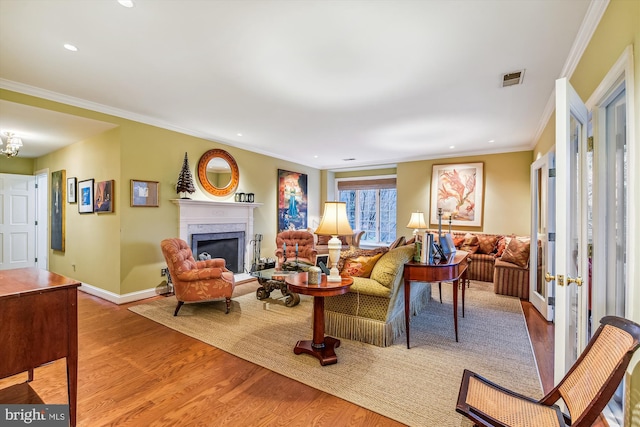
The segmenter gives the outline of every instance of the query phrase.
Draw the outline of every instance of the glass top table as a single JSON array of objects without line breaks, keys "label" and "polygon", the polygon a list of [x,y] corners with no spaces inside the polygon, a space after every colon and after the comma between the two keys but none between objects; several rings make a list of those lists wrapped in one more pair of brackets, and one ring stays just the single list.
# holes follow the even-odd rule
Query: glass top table
[{"label": "glass top table", "polygon": [[276,268],[272,268],[249,273],[258,280],[260,286],[256,291],[256,296],[259,301],[270,297],[270,293],[276,289],[280,291],[284,300],[285,306],[292,307],[300,303],[300,296],[296,293],[290,292],[285,282],[285,278],[300,272],[301,270],[284,271]]}]

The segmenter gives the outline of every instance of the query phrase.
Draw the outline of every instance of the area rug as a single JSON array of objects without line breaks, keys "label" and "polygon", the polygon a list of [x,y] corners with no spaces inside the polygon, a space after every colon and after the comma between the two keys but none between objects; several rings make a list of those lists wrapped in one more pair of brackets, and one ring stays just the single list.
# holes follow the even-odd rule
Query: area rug
[{"label": "area rug", "polygon": [[[322,367],[314,356],[293,354],[293,349],[298,339],[312,339],[312,298],[302,295],[300,304],[292,308],[286,307],[282,301],[271,299],[258,301],[253,293],[234,298],[230,314],[224,315],[224,301],[201,304],[185,304],[178,317],[174,317],[175,298],[168,298],[130,307],[132,311],[246,360],[410,426],[471,426],[470,422],[454,411],[463,369],[470,369],[505,387],[535,398],[543,395],[519,299],[494,294],[490,283],[472,282],[466,293],[465,318],[459,317],[459,342],[455,342],[453,323],[451,285],[443,284],[443,304],[439,302],[437,286],[433,287],[433,299],[422,313],[411,319],[411,349],[406,349],[406,335],[399,336],[391,347],[383,348],[344,339],[337,350],[338,364]],[[274,291],[271,297],[280,295],[279,291]]]}]

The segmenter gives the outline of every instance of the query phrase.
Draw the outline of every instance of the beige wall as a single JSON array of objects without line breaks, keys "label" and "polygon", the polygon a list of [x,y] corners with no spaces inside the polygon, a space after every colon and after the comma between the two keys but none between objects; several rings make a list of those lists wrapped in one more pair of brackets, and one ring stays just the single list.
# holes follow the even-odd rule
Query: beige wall
[{"label": "beige wall", "polygon": [[[632,118],[635,130],[634,140],[630,143],[632,152],[630,176],[637,192],[640,187],[640,174],[637,170],[640,163],[640,0],[611,0],[611,1],[569,82],[585,102],[592,94],[627,46],[633,46],[633,58],[634,74],[633,79],[635,83],[634,96],[631,102],[635,109],[635,114]],[[629,309],[629,317],[636,322],[640,322],[640,272],[636,266],[640,265],[640,236],[637,215],[640,211],[640,197],[632,195],[635,199],[632,209],[635,214],[629,218],[629,226],[631,230],[629,244],[636,249],[629,262],[631,275],[629,282],[631,288],[627,302]],[[630,406],[635,413],[635,425],[639,424],[640,410],[640,354],[636,354],[628,371],[631,375]],[[534,155],[546,153],[555,143],[555,119],[553,115],[543,134],[536,144]],[[626,425],[631,424],[628,417]]]},{"label": "beige wall", "polygon": [[10,158],[0,155],[0,173],[27,175],[34,173],[34,160],[29,158],[18,157]]}]

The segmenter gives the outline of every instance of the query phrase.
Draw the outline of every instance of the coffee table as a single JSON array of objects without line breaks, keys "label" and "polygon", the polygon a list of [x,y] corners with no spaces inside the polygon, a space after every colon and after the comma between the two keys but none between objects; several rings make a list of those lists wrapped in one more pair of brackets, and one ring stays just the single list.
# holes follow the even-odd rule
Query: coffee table
[{"label": "coffee table", "polygon": [[295,271],[281,271],[274,268],[262,270],[249,273],[258,280],[260,286],[256,291],[256,296],[258,300],[269,298],[271,292],[277,289],[280,291],[285,300],[285,306],[292,307],[300,303],[300,298],[298,294],[290,292],[285,282],[285,278],[298,273]]},{"label": "coffee table", "polygon": [[343,277],[341,282],[327,282],[326,275],[322,275],[321,283],[317,284],[308,284],[307,277],[308,273],[304,272],[285,277],[285,281],[290,291],[313,296],[314,300],[313,331],[313,340],[299,340],[294,348],[294,353],[298,355],[302,353],[309,354],[317,358],[322,366],[337,363],[337,357],[334,349],[340,346],[340,340],[329,336],[324,336],[324,297],[331,296],[347,293],[353,282],[352,277]]}]

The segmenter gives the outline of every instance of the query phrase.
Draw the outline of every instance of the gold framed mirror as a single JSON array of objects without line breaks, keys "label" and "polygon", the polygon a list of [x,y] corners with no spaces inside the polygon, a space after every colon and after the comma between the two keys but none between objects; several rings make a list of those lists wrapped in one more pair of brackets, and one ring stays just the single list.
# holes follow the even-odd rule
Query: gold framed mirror
[{"label": "gold framed mirror", "polygon": [[200,183],[207,192],[215,196],[226,196],[235,192],[239,182],[239,170],[235,160],[227,151],[220,149],[211,149],[203,154],[198,163],[198,175]]}]

